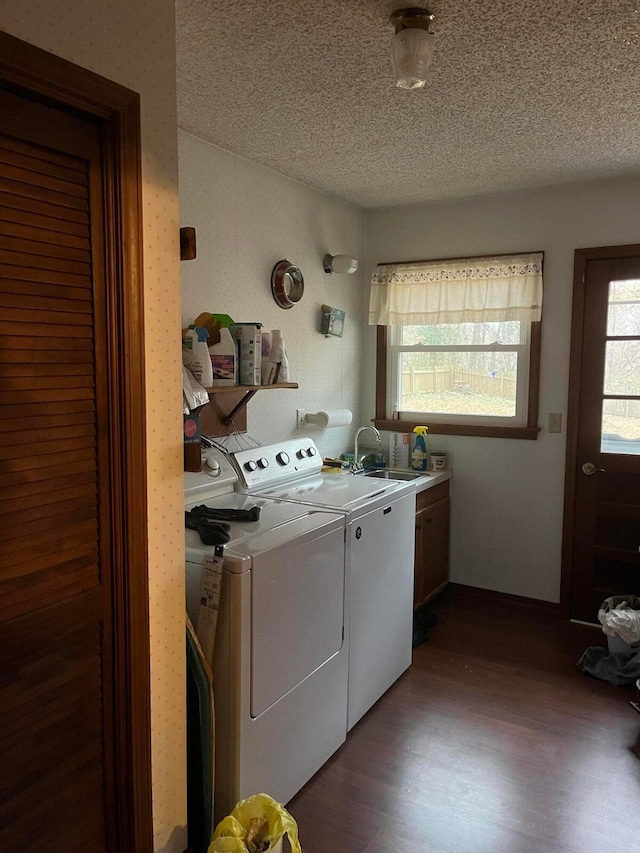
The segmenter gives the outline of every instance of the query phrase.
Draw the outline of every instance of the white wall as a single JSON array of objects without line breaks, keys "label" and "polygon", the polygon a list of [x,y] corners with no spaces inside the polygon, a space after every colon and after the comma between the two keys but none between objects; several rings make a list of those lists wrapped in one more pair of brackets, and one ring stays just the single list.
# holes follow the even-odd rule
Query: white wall
[{"label": "white wall", "polygon": [[[537,441],[432,435],[429,448],[449,451],[453,459],[454,477],[452,484],[452,581],[549,601],[559,601],[565,448],[572,292],[573,254],[576,248],[632,243],[640,241],[640,180],[601,182],[449,203],[380,209],[367,214],[367,260],[364,285],[375,263],[427,258],[463,257],[493,253],[544,251],[544,295],[539,424],[542,428]],[[374,328],[369,328],[365,336],[364,365],[364,419],[374,416]],[[563,413],[563,434],[549,434],[546,429],[548,412]]]},{"label": "white wall", "polygon": [[[183,298],[183,326],[190,324],[200,312],[226,313],[239,322],[261,322],[265,330],[282,329],[290,365],[292,381],[299,383],[299,390],[260,391],[248,405],[248,434],[263,444],[307,434],[312,435],[324,455],[335,455],[350,446],[361,417],[361,371],[363,292],[361,270],[351,275],[324,274],[322,255],[346,253],[363,261],[364,247],[363,213],[358,209],[216,147],[181,131],[179,135],[179,175],[182,225],[197,228],[197,258],[182,264]],[[284,257],[302,270],[305,288],[302,300],[290,309],[280,309],[271,295],[270,278],[273,266]],[[308,411],[343,408],[352,410],[355,419],[350,427],[296,431],[296,408]],[[343,338],[327,338],[320,333],[321,304],[325,303],[347,311]]]},{"label": "white wall", "polygon": [[144,296],[146,336],[144,346],[147,380],[148,506],[154,831],[156,851],[179,853],[186,847],[185,692],[184,561],[180,360],[179,347],[180,323],[175,66],[174,0],[102,0],[93,3],[82,0],[3,0],[0,24],[4,31],[137,91],[141,94],[144,255]]}]

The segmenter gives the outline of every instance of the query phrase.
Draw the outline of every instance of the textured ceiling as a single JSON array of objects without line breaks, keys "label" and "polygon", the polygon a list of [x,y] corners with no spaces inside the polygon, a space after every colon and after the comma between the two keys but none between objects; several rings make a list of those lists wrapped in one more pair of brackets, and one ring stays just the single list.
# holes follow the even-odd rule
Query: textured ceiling
[{"label": "textured ceiling", "polygon": [[395,88],[388,44],[393,33],[389,13],[412,4],[374,0],[177,0],[178,125],[184,130],[249,159],[363,207],[368,207],[465,197],[640,172],[640,0],[431,0],[429,8],[435,15],[436,48],[426,91],[411,92]]}]

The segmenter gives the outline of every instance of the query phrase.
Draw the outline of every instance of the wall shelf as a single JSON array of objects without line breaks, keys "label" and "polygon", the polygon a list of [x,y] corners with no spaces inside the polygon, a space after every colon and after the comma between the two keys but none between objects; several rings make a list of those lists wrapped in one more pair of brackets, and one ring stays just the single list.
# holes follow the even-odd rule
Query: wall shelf
[{"label": "wall shelf", "polygon": [[204,434],[214,437],[228,433],[230,427],[236,432],[246,432],[246,405],[258,391],[271,391],[283,389],[298,389],[298,383],[289,382],[262,386],[240,385],[212,387],[206,389],[211,402],[200,410],[201,429]]}]

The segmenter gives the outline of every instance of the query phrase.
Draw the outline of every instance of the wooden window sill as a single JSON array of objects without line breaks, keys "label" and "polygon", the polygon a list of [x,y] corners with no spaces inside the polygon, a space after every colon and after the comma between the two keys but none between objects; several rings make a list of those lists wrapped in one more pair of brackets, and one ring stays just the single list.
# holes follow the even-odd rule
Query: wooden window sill
[{"label": "wooden window sill", "polygon": [[427,420],[415,421],[392,419],[383,419],[375,418],[372,423],[380,430],[411,433],[417,425],[428,425],[430,435],[464,435],[482,437],[488,437],[531,440],[536,440],[540,431],[539,427],[511,427],[432,423]]}]

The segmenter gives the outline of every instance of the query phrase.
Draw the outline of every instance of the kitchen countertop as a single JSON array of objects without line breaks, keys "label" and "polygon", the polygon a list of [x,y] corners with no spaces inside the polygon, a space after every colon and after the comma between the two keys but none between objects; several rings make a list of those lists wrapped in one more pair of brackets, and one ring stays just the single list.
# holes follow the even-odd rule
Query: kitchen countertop
[{"label": "kitchen countertop", "polygon": [[452,471],[448,470],[433,472],[417,472],[407,467],[407,469],[396,469],[412,473],[418,473],[419,477],[412,481],[415,485],[416,489],[416,493],[420,493],[441,483],[452,478]]}]

